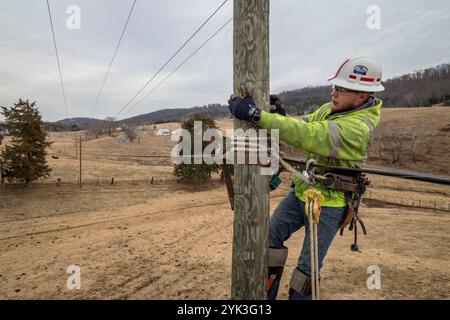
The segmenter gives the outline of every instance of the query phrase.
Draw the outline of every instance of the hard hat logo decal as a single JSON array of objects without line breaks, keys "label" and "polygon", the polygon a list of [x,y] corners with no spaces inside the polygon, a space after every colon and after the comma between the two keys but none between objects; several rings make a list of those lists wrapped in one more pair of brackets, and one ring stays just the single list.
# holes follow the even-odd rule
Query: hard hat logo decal
[{"label": "hard hat logo decal", "polygon": [[366,66],[362,65],[358,65],[354,67],[353,73],[362,75],[366,75],[368,71],[368,68]]}]

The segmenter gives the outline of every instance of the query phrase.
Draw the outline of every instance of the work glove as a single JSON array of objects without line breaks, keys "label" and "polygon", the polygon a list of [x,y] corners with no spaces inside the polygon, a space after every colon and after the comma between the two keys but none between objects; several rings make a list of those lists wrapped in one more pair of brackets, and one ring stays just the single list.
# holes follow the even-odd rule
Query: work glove
[{"label": "work glove", "polygon": [[287,115],[286,111],[283,106],[281,100],[279,96],[274,94],[271,94],[270,97],[270,113],[277,113],[281,115],[286,116]]},{"label": "work glove", "polygon": [[247,121],[258,122],[261,116],[261,109],[258,108],[254,102],[252,96],[248,96],[244,97],[245,98],[231,96],[229,102],[228,100],[229,105],[229,109],[232,115],[238,119]]}]

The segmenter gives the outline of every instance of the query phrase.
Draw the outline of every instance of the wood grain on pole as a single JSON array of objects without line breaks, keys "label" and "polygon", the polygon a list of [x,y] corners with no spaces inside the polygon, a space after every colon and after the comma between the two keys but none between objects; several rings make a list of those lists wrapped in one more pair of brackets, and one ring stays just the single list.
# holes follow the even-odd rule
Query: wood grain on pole
[{"label": "wood grain on pole", "polygon": [[[232,266],[231,299],[266,299],[268,236],[269,208],[269,177],[260,175],[260,167],[253,165],[235,165],[234,186],[235,191]],[[244,84],[254,99],[256,104],[261,108],[267,110],[269,101],[269,0],[234,0],[234,40],[233,47],[234,65],[233,86],[234,94],[239,96],[239,87]],[[240,128],[247,129],[253,127],[249,123],[235,119],[234,124],[235,129]]]}]

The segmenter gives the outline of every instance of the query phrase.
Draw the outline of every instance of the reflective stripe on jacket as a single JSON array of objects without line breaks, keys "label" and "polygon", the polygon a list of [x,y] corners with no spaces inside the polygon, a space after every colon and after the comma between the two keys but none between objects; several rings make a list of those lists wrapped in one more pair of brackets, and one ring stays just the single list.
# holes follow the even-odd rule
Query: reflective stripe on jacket
[{"label": "reflective stripe on jacket", "polygon": [[[332,103],[326,103],[313,113],[301,120],[290,117],[281,116],[275,113],[262,112],[259,126],[266,129],[279,129],[280,140],[308,152],[307,158],[315,160],[319,163],[336,166],[355,168],[362,168],[373,137],[373,131],[380,121],[382,103],[380,99],[370,97],[366,103],[353,110],[330,114],[332,110]],[[341,192],[324,188],[319,185],[314,185],[326,197],[321,206],[336,207],[346,206],[345,195]],[[297,178],[293,176],[297,197],[304,202],[303,193],[309,186]],[[315,170],[320,174],[320,170]]]}]

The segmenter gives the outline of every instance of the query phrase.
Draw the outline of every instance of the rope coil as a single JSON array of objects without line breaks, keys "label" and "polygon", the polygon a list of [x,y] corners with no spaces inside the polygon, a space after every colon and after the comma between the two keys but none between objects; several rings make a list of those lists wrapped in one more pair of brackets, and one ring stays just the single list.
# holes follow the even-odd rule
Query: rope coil
[{"label": "rope coil", "polygon": [[321,192],[314,188],[311,187],[304,192],[305,202],[305,210],[309,223],[310,252],[311,266],[311,282],[312,300],[319,300],[319,266],[318,243],[318,226],[320,217],[321,207],[320,203],[325,199]]}]

